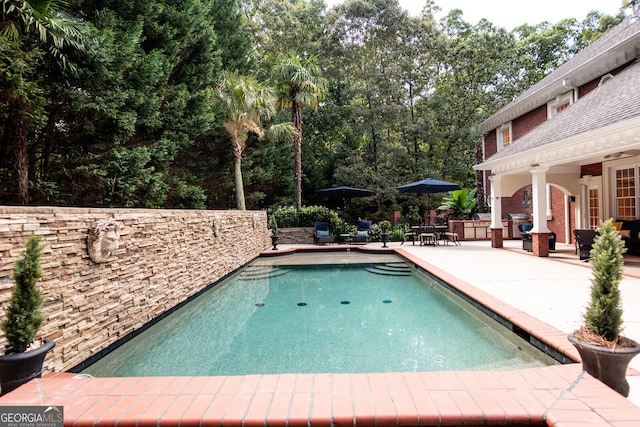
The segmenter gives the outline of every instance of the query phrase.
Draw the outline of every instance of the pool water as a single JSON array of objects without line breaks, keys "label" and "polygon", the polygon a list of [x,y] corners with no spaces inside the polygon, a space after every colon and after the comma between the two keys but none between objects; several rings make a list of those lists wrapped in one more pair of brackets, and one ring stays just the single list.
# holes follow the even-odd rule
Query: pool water
[{"label": "pool water", "polygon": [[557,364],[552,359],[463,301],[421,272],[416,271],[398,258],[380,263],[303,265],[251,264],[237,274],[217,285],[82,371],[95,376],[224,375],[299,373],[342,373],[501,369],[516,369]]}]

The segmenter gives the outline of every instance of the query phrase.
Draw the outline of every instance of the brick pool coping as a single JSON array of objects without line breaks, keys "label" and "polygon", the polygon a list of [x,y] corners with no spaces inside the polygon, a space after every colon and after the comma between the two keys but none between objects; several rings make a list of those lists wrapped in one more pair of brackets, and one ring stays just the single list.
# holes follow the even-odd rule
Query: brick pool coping
[{"label": "brick pool coping", "polygon": [[[581,364],[575,364],[520,370],[458,371],[356,374],[299,374],[202,377],[166,377],[88,378],[70,373],[56,373],[37,379],[0,398],[0,406],[35,405],[64,406],[65,426],[133,426],[170,425],[197,426],[210,425],[246,427],[263,426],[413,426],[446,425],[467,426],[490,425],[523,425],[565,427],[582,425],[637,426],[640,419],[640,408],[582,371]],[[562,332],[504,303],[401,249],[393,250],[416,266],[428,271],[534,336],[542,338],[550,346],[573,360],[578,360],[578,354]],[[379,250],[357,247],[363,251]]]}]

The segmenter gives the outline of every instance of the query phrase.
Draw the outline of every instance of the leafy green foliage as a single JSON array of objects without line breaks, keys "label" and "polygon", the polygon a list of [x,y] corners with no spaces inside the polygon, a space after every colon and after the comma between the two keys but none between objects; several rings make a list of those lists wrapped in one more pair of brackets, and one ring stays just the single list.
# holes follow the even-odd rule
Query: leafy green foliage
[{"label": "leafy green foliage", "polygon": [[450,212],[449,217],[452,219],[471,219],[476,212],[478,205],[476,195],[476,190],[475,188],[470,191],[466,189],[456,190],[450,192],[443,199],[442,205],[437,209],[440,210]]},{"label": "leafy green foliage", "polygon": [[620,237],[613,226],[613,219],[610,218],[602,223],[599,233],[592,247],[590,262],[593,274],[590,298],[584,318],[586,328],[609,341],[614,341],[621,332],[623,311],[621,305],[619,286],[621,280],[624,261],[622,256],[626,249]]},{"label": "leafy green foliage", "polygon": [[42,311],[43,296],[41,290],[37,285],[37,281],[41,278],[43,273],[40,263],[42,251],[40,246],[41,236],[31,236],[27,242],[27,246],[20,259],[15,262],[13,269],[13,278],[16,286],[9,301],[9,305],[6,310],[6,318],[2,325],[2,329],[5,333],[10,348],[16,352],[24,352],[35,337],[44,318]]},{"label": "leafy green foliage", "polygon": [[294,206],[285,206],[275,208],[271,215],[276,221],[279,227],[309,227],[314,226],[315,222],[328,222],[334,225],[338,224],[340,220],[336,212],[321,206],[306,206],[299,210]]},{"label": "leafy green foliage", "polygon": [[[228,110],[215,93],[223,72],[252,75],[265,82],[280,65],[281,99],[293,107],[290,115],[277,114],[264,128],[290,121],[297,131],[293,136],[260,141],[253,134],[247,139],[241,167],[247,207],[258,209],[279,204],[311,205],[318,202],[313,190],[340,184],[376,189],[375,197],[349,201],[349,218],[369,213],[383,219],[394,204],[424,206],[424,197],[393,192],[394,186],[429,176],[457,182],[469,187],[482,179],[470,168],[481,151],[476,143],[481,140],[477,125],[526,87],[619,22],[623,15],[611,16],[592,13],[581,23],[574,20],[521,26],[510,32],[484,20],[473,26],[466,22],[458,9],[438,21],[436,2],[428,1],[420,17],[409,16],[395,0],[347,0],[327,12],[323,0],[80,0],[19,2],[2,0],[5,13],[0,41],[0,203],[57,204],[75,206],[203,207],[220,209],[237,207],[234,160],[224,126]],[[28,22],[38,22],[49,36],[44,43]],[[64,3],[75,16],[59,14]]]}]

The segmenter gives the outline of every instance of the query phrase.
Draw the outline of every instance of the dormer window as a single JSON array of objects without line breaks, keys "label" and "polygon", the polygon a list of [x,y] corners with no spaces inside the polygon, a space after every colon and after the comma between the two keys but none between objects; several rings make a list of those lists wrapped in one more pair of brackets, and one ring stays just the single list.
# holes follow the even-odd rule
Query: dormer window
[{"label": "dormer window", "polygon": [[555,98],[555,99],[547,104],[547,120],[553,117],[570,106],[573,102],[573,92],[568,92]]},{"label": "dormer window", "polygon": [[512,141],[512,129],[511,122],[504,124],[497,129],[498,148],[503,149],[510,145]]},{"label": "dormer window", "polygon": [[609,73],[601,77],[600,81],[598,86],[601,86],[610,80],[613,79],[613,75]]}]

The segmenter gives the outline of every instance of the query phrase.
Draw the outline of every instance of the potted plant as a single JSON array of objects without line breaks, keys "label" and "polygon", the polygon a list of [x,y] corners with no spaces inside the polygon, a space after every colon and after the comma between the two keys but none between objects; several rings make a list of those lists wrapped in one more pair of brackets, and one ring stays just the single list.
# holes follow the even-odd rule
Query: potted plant
[{"label": "potted plant", "polygon": [[391,222],[387,220],[383,220],[378,224],[381,231],[381,240],[383,243],[383,247],[387,247],[386,245],[389,239],[389,230],[391,226]]},{"label": "potted plant", "polygon": [[277,222],[274,216],[269,217],[269,227],[271,230],[271,234],[272,232],[271,238],[272,246],[273,246],[272,250],[276,250],[277,248],[278,236],[278,227]]},{"label": "potted plant", "polygon": [[626,380],[627,367],[632,358],[640,352],[640,343],[620,335],[622,328],[622,313],[620,292],[618,285],[622,278],[624,244],[613,226],[613,220],[609,219],[601,224],[601,228],[591,250],[592,282],[590,300],[584,315],[584,325],[568,336],[569,340],[577,349],[581,357],[584,370],[627,398],[630,386]]},{"label": "potted plant", "polygon": [[0,395],[4,395],[30,380],[41,376],[43,363],[47,354],[55,345],[54,341],[48,339],[40,340],[35,339],[40,326],[44,318],[42,311],[43,298],[41,289],[37,285],[37,281],[43,274],[40,264],[41,250],[39,236],[31,236],[28,241],[26,249],[15,263],[13,269],[13,275],[15,286],[9,301],[9,306],[5,309],[6,317],[1,326],[8,342],[5,355],[0,356]]}]

